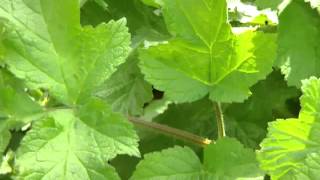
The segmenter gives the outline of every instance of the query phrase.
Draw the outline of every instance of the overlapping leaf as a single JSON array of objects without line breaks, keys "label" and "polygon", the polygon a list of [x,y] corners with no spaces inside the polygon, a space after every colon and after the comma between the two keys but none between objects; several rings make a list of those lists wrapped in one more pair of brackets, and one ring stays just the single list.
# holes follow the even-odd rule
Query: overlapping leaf
[{"label": "overlapping leaf", "polygon": [[204,151],[204,165],[202,165],[200,161],[193,151],[186,147],[183,148],[178,146],[161,151],[145,155],[145,159],[139,163],[136,170],[131,178],[132,179],[146,180],[153,179],[206,179],[210,180],[219,179],[232,180],[230,179],[253,178],[258,178],[262,179],[263,174],[258,167],[254,152],[249,149],[245,149],[238,141],[228,138],[218,140],[216,144],[212,144],[207,146]]},{"label": "overlapping leaf", "polygon": [[319,139],[320,125],[320,105],[320,80],[314,77],[303,81],[301,103],[302,108],[298,119],[277,120],[277,121],[269,124],[268,135],[261,145],[262,148],[259,157],[261,163],[261,167],[269,173],[273,179],[303,179],[314,180],[318,179],[320,171],[320,143]]},{"label": "overlapping leaf", "polygon": [[292,1],[281,14],[279,18],[279,25],[278,48],[279,46],[277,64],[285,75],[289,85],[301,86],[301,80],[308,78],[313,75],[314,76],[320,76],[320,46],[319,42],[320,34],[320,15],[316,11],[311,8],[309,4],[301,0],[296,1]]},{"label": "overlapping leaf", "polygon": [[26,92],[23,91],[22,86],[20,81],[14,78],[7,72],[0,68],[0,131],[0,153],[3,153],[8,144],[11,137],[10,129],[20,128],[27,123],[40,117],[41,116],[42,108],[29,97]]},{"label": "overlapping leaf", "polygon": [[179,102],[193,101],[201,98],[209,93],[212,100],[224,102],[242,101],[250,95],[249,87],[262,78],[271,71],[275,53],[274,35],[259,33],[260,32],[249,31],[239,34],[232,34],[231,27],[227,22],[227,9],[225,1],[209,0],[198,1],[194,0],[183,1],[179,0],[164,0],[163,12],[167,27],[173,38],[166,42],[140,50],[141,68],[147,80],[153,84],[156,88],[165,91],[170,98]]},{"label": "overlapping leaf", "polygon": [[128,59],[125,63],[121,65],[115,73],[106,81],[98,92],[97,95],[113,105],[113,110],[121,112],[127,115],[138,115],[142,114],[143,108],[145,103],[151,101],[153,96],[152,95],[152,89],[151,85],[144,81],[143,76],[140,71],[137,65],[137,60],[135,55],[132,55],[132,57]]},{"label": "overlapping leaf", "polygon": [[289,88],[284,80],[284,78],[279,71],[274,71],[268,76],[266,80],[260,82],[252,87],[253,95],[247,100],[243,103],[234,103],[228,106],[225,111],[226,127],[226,132],[229,136],[236,137],[247,147],[257,148],[262,139],[264,138],[267,132],[267,123],[278,118],[285,118],[294,117],[292,110],[288,107],[287,102],[291,102],[293,106],[294,105],[299,105],[294,103],[294,101],[287,101],[290,99],[296,99],[300,94],[298,90],[294,87]]},{"label": "overlapping leaf", "polygon": [[126,154],[139,156],[139,152],[137,148],[137,137],[131,125],[119,114],[112,113],[111,107],[98,100],[94,100],[79,109],[76,114],[71,110],[58,110],[51,113],[44,119],[35,123],[31,131],[29,131],[23,140],[21,146],[18,151],[16,163],[17,179],[98,179],[119,179],[117,174],[111,166],[107,164],[107,161],[112,159],[118,154]]},{"label": "overlapping leaf", "polygon": [[[27,134],[18,150],[14,174],[17,179],[119,179],[118,175],[111,166],[107,165],[108,161],[120,154],[127,154],[133,156],[139,156],[137,136],[131,124],[122,116],[112,112],[111,107],[100,100],[93,99],[92,94],[116,69],[119,64],[123,63],[129,53],[130,35],[123,19],[116,22],[111,20],[108,24],[101,24],[95,27],[88,26],[80,27],[80,13],[78,0],[59,1],[41,0],[32,1],[14,0],[6,0],[0,4],[0,17],[6,19],[5,34],[3,41],[6,51],[4,58],[7,68],[18,77],[24,80],[29,88],[44,88],[59,101],[58,105],[66,110],[51,108],[40,120],[35,122],[31,130]],[[7,89],[3,91],[1,86],[0,114],[16,115],[19,119],[27,113],[36,114],[33,110],[33,103],[26,94]]]},{"label": "overlapping leaf", "polygon": [[74,104],[85,101],[96,87],[105,81],[116,69],[119,64],[123,63],[128,54],[129,50],[130,36],[126,27],[123,19],[116,22],[112,21],[107,24],[101,24],[96,27],[80,27],[80,17],[79,2],[75,0],[65,1],[51,1],[39,0],[33,1],[13,0],[5,0],[0,5],[0,17],[4,18],[8,20],[7,27],[8,30],[4,41],[7,51],[5,58],[10,70],[17,76],[27,80],[27,84],[32,88],[44,88],[49,89],[52,94],[65,103],[70,104]]}]

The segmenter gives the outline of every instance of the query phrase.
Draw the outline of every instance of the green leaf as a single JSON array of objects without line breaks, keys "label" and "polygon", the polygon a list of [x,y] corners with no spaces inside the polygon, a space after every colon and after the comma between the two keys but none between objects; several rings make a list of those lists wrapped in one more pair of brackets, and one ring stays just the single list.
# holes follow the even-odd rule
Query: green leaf
[{"label": "green leaf", "polygon": [[77,179],[120,179],[115,171],[107,162],[113,158],[118,154],[126,154],[139,156],[139,152],[137,148],[137,136],[134,131],[132,126],[123,117],[118,114],[112,113],[110,107],[100,101],[93,100],[88,104],[80,108],[75,115],[71,110],[58,110],[49,114],[48,117],[36,122],[23,140],[21,146],[18,150],[16,163],[17,179]]},{"label": "green leaf", "polygon": [[8,127],[7,121],[3,120],[0,120],[0,133],[1,131],[0,138],[0,155],[2,156],[5,150],[8,145],[11,138],[11,134]]},{"label": "green leaf", "polygon": [[79,109],[78,115],[82,122],[92,129],[96,137],[104,138],[99,141],[102,143],[108,143],[103,146],[109,150],[109,159],[114,158],[118,154],[125,154],[139,157],[140,155],[138,148],[138,138],[132,124],[123,116],[117,113],[113,113],[111,106],[105,103],[100,100],[93,100]]},{"label": "green leaf", "polygon": [[319,43],[320,35],[320,17],[316,10],[312,10],[308,4],[301,1],[292,1],[281,14],[279,20],[279,29],[278,44],[279,48],[278,53],[278,59],[276,63],[277,65],[285,75],[289,85],[301,86],[301,80],[307,78],[311,76],[319,76],[320,74],[319,64],[320,60],[320,47]]},{"label": "green leaf", "polygon": [[234,139],[230,138],[226,138],[217,141],[216,144],[211,144],[207,146],[204,150],[204,166],[206,170],[212,174],[211,179],[223,179],[225,180],[244,179],[254,178],[263,180],[264,173],[259,169],[257,158],[253,150],[245,148],[241,143]]},{"label": "green leaf", "polygon": [[247,98],[250,94],[249,88],[259,80],[265,77],[271,70],[275,53],[274,35],[250,31],[239,34],[232,34],[231,27],[227,22],[226,1],[208,0],[197,1],[193,0],[184,1],[178,0],[164,0],[163,12],[167,27],[173,38],[168,41],[159,43],[150,47],[146,47],[140,50],[141,67],[142,71],[145,75],[146,80],[153,84],[158,89],[164,91],[170,99],[180,102],[187,102],[194,101],[210,94],[210,99],[222,102],[240,102]]},{"label": "green leaf", "polygon": [[153,96],[152,93],[152,89],[151,85],[144,81],[143,75],[141,73],[137,65],[138,60],[133,53],[130,58],[125,63],[121,65],[115,73],[105,82],[97,93],[97,95],[107,101],[107,102],[112,104],[114,110],[122,113],[126,115],[141,115],[143,111],[144,104],[152,100]]},{"label": "green leaf", "polygon": [[[164,24],[163,18],[158,15],[154,12],[154,8],[151,8],[141,2],[141,0],[104,0],[108,5],[108,12],[111,16],[112,19],[118,19],[124,17],[126,17],[128,22],[128,26],[133,37],[133,38],[143,29],[148,32],[142,35],[144,38],[149,36],[150,32],[152,34],[166,33],[166,30]],[[134,40],[133,39],[133,44],[135,44]]]},{"label": "green leaf", "polygon": [[259,144],[265,136],[267,132],[267,123],[278,118],[286,118],[294,116],[292,111],[287,103],[289,99],[294,99],[300,95],[300,92],[294,87],[288,87],[284,78],[279,71],[274,71],[265,80],[261,81],[252,87],[253,95],[247,100],[243,103],[234,103],[230,105],[225,109],[224,113],[226,121],[226,134],[232,137],[235,137],[242,143],[247,147],[250,147],[256,149],[259,145]]},{"label": "green leaf", "polygon": [[160,152],[149,153],[144,156],[144,160],[140,161],[140,162],[137,166],[137,168],[133,175],[130,179],[133,180],[159,180],[163,179],[170,180],[181,179],[188,180],[199,179],[202,171],[202,166],[200,161],[196,155],[191,149],[187,147],[183,147],[175,146],[175,147],[164,150]]},{"label": "green leaf", "polygon": [[49,89],[53,95],[66,104],[73,104],[85,102],[94,90],[106,80],[114,72],[119,64],[123,63],[129,52],[130,36],[124,19],[117,21],[112,21],[107,24],[101,24],[94,28],[90,26],[80,27],[80,16],[79,3],[77,0],[61,1],[51,1],[47,0],[27,1],[18,0],[13,2],[10,0],[6,0],[0,4],[0,16],[9,20],[8,27],[12,30],[7,32],[4,44],[8,51],[5,59],[11,71],[20,78],[27,80],[27,84],[32,88],[42,88]]},{"label": "green leaf", "polygon": [[142,116],[144,120],[150,121],[159,115],[165,112],[168,108],[168,107],[172,102],[170,100],[169,101],[165,95],[163,95],[165,96],[161,99],[154,100],[149,103],[144,109],[143,112],[143,116]]},{"label": "green leaf", "polygon": [[258,167],[258,163],[256,159],[255,154],[252,150],[246,149],[236,140],[229,138],[225,138],[217,141],[216,144],[211,144],[204,148],[204,165],[202,165],[199,159],[193,151],[186,147],[182,148],[177,146],[158,152],[146,154],[144,159],[137,166],[136,170],[131,178],[132,180],[137,179],[149,180],[154,179],[208,179],[212,180],[219,179],[231,180],[238,179],[249,179],[247,178],[263,179],[263,174]]},{"label": "green leaf", "polygon": [[26,123],[30,122],[30,117],[32,120],[32,116],[36,115],[42,112],[42,107],[41,109],[40,105],[33,101],[29,95],[25,92],[23,91],[22,86],[20,81],[14,78],[8,73],[0,70],[0,114],[5,115],[7,119],[18,122],[22,123]]},{"label": "green leaf", "polygon": [[31,121],[39,118],[42,114],[42,109],[39,104],[38,104],[31,99],[27,93],[23,91],[22,82],[16,79],[10,74],[4,70],[0,68],[0,133],[0,154],[2,155],[8,144],[11,138],[11,134],[9,130],[12,129],[20,128]]},{"label": "green leaf", "polygon": [[264,9],[270,8],[274,10],[277,10],[278,6],[285,0],[256,0],[255,3],[259,8]]},{"label": "green leaf", "polygon": [[303,81],[302,86],[303,95],[300,100],[302,108],[298,119],[288,119],[286,120],[280,119],[275,122],[270,123],[269,125],[267,138],[261,143],[261,151],[259,154],[259,158],[261,165],[261,167],[269,173],[273,179],[307,179],[314,180],[318,179],[318,175],[320,172],[320,143],[319,139],[320,125],[320,115],[319,117],[320,109],[320,80],[312,76],[310,79]]},{"label": "green leaf", "polygon": [[160,6],[162,2],[161,0],[140,0],[145,4],[156,8],[160,8]]}]

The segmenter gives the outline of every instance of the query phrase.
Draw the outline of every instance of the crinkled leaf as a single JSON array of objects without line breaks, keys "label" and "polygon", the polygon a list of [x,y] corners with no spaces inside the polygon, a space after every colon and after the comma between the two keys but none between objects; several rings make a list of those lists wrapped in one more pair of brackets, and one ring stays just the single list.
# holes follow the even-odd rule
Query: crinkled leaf
[{"label": "crinkled leaf", "polygon": [[275,122],[270,123],[269,125],[267,138],[261,143],[261,150],[259,156],[261,167],[269,173],[273,179],[303,179],[314,180],[318,179],[320,171],[320,143],[319,139],[320,125],[320,115],[319,117],[320,109],[320,80],[314,77],[303,81],[302,86],[303,95],[301,98],[301,104],[302,108],[298,119],[288,119],[286,120],[280,119]]},{"label": "crinkled leaf", "polygon": [[114,110],[122,113],[128,115],[138,115],[142,114],[143,110],[144,104],[152,100],[153,96],[152,95],[152,89],[151,85],[144,81],[143,75],[141,73],[137,65],[138,60],[134,54],[125,63],[121,65],[118,69],[102,86],[97,93],[97,95],[112,104]]},{"label": "crinkled leaf", "polygon": [[285,75],[289,85],[301,86],[301,80],[308,78],[313,75],[318,77],[320,74],[320,46],[319,42],[320,36],[320,15],[315,10],[311,9],[310,5],[302,1],[296,0],[298,1],[292,1],[280,15],[279,21],[279,25],[278,46],[279,47],[277,64]]},{"label": "crinkled leaf", "polygon": [[[231,27],[227,22],[226,1],[208,0],[199,1],[193,0],[184,1],[180,0],[164,0],[163,12],[167,27],[173,38],[167,42],[163,42],[140,50],[141,68],[147,81],[151,82],[157,89],[165,91],[168,97],[179,102],[193,101],[201,98],[209,93],[211,100],[225,102],[242,101],[250,95],[249,87],[251,86],[271,71],[275,53],[274,35],[266,34],[250,31],[240,34],[232,34]],[[264,53],[267,48],[268,53]]]},{"label": "crinkled leaf", "polygon": [[6,35],[4,42],[7,49],[7,53],[5,57],[6,62],[13,73],[19,77],[27,80],[28,85],[33,88],[44,88],[49,89],[52,94],[65,103],[72,104],[85,101],[96,87],[102,83],[116,70],[116,66],[123,63],[129,52],[130,36],[125,25],[125,20],[120,20],[116,22],[112,21],[107,24],[101,24],[94,28],[89,26],[83,27],[80,26],[80,16],[79,3],[77,0],[61,1],[37,0],[36,1],[10,0],[4,0],[0,6],[0,16],[9,20],[6,26],[10,29]]},{"label": "crinkled leaf", "polygon": [[111,108],[100,101],[93,100],[78,111],[79,118],[70,110],[58,110],[52,113],[40,121],[36,122],[23,140],[21,146],[18,151],[16,163],[17,174],[16,175],[17,179],[88,179],[119,179],[118,175],[112,167],[106,163],[118,154],[140,155],[137,149],[137,137],[131,125],[119,114],[112,113]]}]

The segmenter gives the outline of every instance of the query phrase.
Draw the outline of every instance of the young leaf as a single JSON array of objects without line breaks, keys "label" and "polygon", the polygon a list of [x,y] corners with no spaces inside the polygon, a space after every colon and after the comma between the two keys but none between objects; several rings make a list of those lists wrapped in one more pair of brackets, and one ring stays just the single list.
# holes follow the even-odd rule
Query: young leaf
[{"label": "young leaf", "polygon": [[111,75],[119,64],[123,63],[129,52],[130,36],[125,25],[125,20],[123,19],[116,22],[112,21],[107,24],[101,24],[94,28],[89,26],[85,27],[80,27],[80,15],[79,4],[78,0],[58,1],[43,0],[29,1],[18,0],[13,2],[10,0],[4,0],[0,6],[0,16],[10,20],[7,24],[8,30],[4,43],[8,51],[5,57],[6,62],[13,73],[19,77],[27,80],[28,85],[33,88],[44,88],[49,89],[51,93],[64,103],[69,104],[74,104],[85,101],[93,91]]},{"label": "young leaf", "polygon": [[301,98],[301,104],[302,108],[298,119],[288,119],[286,120],[280,119],[269,124],[267,139],[266,137],[261,144],[261,151],[259,154],[259,158],[261,165],[261,167],[269,173],[273,179],[308,179],[313,180],[317,179],[320,172],[320,143],[319,139],[320,117],[319,115],[320,111],[319,101],[320,103],[320,79],[314,77],[303,81],[302,86],[303,95]]},{"label": "young leaf", "polygon": [[302,79],[308,78],[313,75],[318,77],[320,74],[319,64],[320,60],[320,46],[319,42],[320,34],[320,15],[314,10],[310,8],[310,5],[300,0],[296,1],[292,1],[285,9],[281,14],[279,20],[279,24],[278,47],[279,47],[278,54],[277,65],[285,75],[289,85],[294,85],[300,88]]},{"label": "young leaf", "polygon": [[112,167],[107,164],[107,161],[112,159],[118,154],[126,154],[139,156],[137,137],[132,127],[123,117],[118,114],[112,113],[111,108],[102,102],[97,100],[92,100],[90,103],[85,105],[78,110],[76,114],[70,110],[58,110],[51,113],[46,118],[36,122],[23,140],[21,146],[18,150],[16,163],[17,179],[83,179],[119,179],[118,175]]},{"label": "young leaf", "polygon": [[151,82],[156,88],[166,92],[168,97],[179,102],[184,102],[193,101],[201,98],[209,93],[212,100],[223,102],[242,101],[250,95],[249,87],[266,76],[271,70],[275,54],[274,35],[259,33],[260,32],[249,31],[239,34],[232,34],[231,27],[227,22],[227,9],[225,0],[200,0],[202,1],[190,0],[185,1],[179,0],[164,0],[163,12],[167,27],[173,38],[167,42],[163,42],[140,51],[141,67],[147,81]]}]

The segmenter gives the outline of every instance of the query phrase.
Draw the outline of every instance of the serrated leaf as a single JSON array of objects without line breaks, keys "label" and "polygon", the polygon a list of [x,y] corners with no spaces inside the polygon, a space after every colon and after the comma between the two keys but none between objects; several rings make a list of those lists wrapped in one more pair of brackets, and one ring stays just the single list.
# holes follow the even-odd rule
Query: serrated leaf
[{"label": "serrated leaf", "polygon": [[211,177],[213,179],[222,179],[226,180],[243,179],[263,179],[264,174],[259,168],[255,153],[252,149],[245,148],[241,143],[234,139],[230,138],[226,138],[217,141],[216,144],[211,144],[207,146],[204,150],[204,165],[206,170],[212,174]]},{"label": "serrated leaf", "polygon": [[79,4],[78,0],[62,1],[36,0],[37,1],[10,0],[6,0],[0,4],[0,16],[9,20],[7,26],[9,30],[4,41],[7,51],[5,58],[6,62],[13,73],[20,78],[26,79],[29,86],[33,88],[44,88],[49,89],[52,94],[65,103],[70,104],[74,104],[85,101],[96,87],[105,81],[116,69],[119,64],[123,63],[129,52],[130,36],[125,25],[125,20],[120,20],[116,22],[112,21],[107,24],[101,24],[95,28],[87,26],[82,28],[80,25],[80,15]]},{"label": "serrated leaf", "polygon": [[123,117],[118,114],[112,113],[111,108],[100,101],[93,100],[88,104],[78,110],[75,115],[71,110],[58,110],[50,114],[42,120],[36,122],[23,140],[17,154],[16,167],[17,172],[16,179],[69,179],[120,179],[115,171],[107,162],[119,154],[139,155],[137,148],[137,137],[131,125]]},{"label": "serrated leaf", "polygon": [[[209,93],[211,100],[223,102],[242,101],[250,95],[249,87],[251,86],[271,71],[273,60],[275,54],[274,35],[266,34],[250,31],[240,34],[232,34],[231,27],[227,22],[226,1],[208,0],[197,1],[193,0],[184,1],[178,0],[164,0],[163,12],[167,27],[173,38],[166,42],[159,43],[150,47],[145,48],[140,51],[141,67],[147,81],[151,82],[157,89],[164,91],[170,99],[180,102],[194,101],[200,99]],[[268,53],[265,53],[265,49],[268,49]]]},{"label": "serrated leaf", "polygon": [[280,15],[279,21],[279,25],[278,46],[279,47],[278,54],[277,65],[285,75],[289,85],[301,86],[301,80],[307,78],[311,76],[319,76],[320,74],[319,64],[320,60],[320,47],[319,43],[320,35],[320,15],[315,10],[311,9],[310,5],[302,1],[292,1],[284,10]]},{"label": "serrated leaf", "polygon": [[202,170],[202,165],[200,161],[196,155],[191,149],[187,147],[183,147],[175,146],[175,147],[164,150],[160,152],[156,152],[145,155],[143,160],[137,165],[137,169],[133,175],[130,179],[133,180],[158,180],[162,179],[171,180],[179,179],[190,180],[197,179],[201,176]]},{"label": "serrated leaf", "polygon": [[120,66],[116,72],[104,83],[98,91],[97,95],[113,105],[113,110],[120,112],[126,115],[141,115],[143,111],[144,104],[152,100],[153,96],[152,95],[152,89],[151,85],[144,81],[143,75],[141,73],[137,65],[138,60],[134,54],[129,58],[128,58],[126,62]]},{"label": "serrated leaf", "polygon": [[286,120],[280,119],[275,122],[269,124],[268,132],[268,136],[261,144],[261,151],[259,154],[259,158],[261,165],[261,167],[269,173],[273,179],[303,179],[314,180],[318,179],[318,175],[320,172],[320,148],[319,133],[320,123],[319,125],[320,118],[319,114],[320,110],[319,104],[320,100],[320,80],[314,77],[303,81],[302,86],[303,95],[300,100],[302,108],[298,119],[288,119]]},{"label": "serrated leaf", "polygon": [[263,179],[263,174],[258,167],[258,163],[256,159],[255,154],[252,150],[244,148],[239,142],[234,139],[228,138],[224,138],[217,141],[216,144],[211,144],[204,148],[204,165],[202,165],[199,159],[191,149],[184,147],[184,148],[177,146],[158,152],[150,153],[145,155],[145,159],[138,164],[136,170],[131,178],[132,180],[137,179],[149,180],[164,179],[197,179],[214,180],[223,179],[228,180],[252,178],[259,179]]}]

